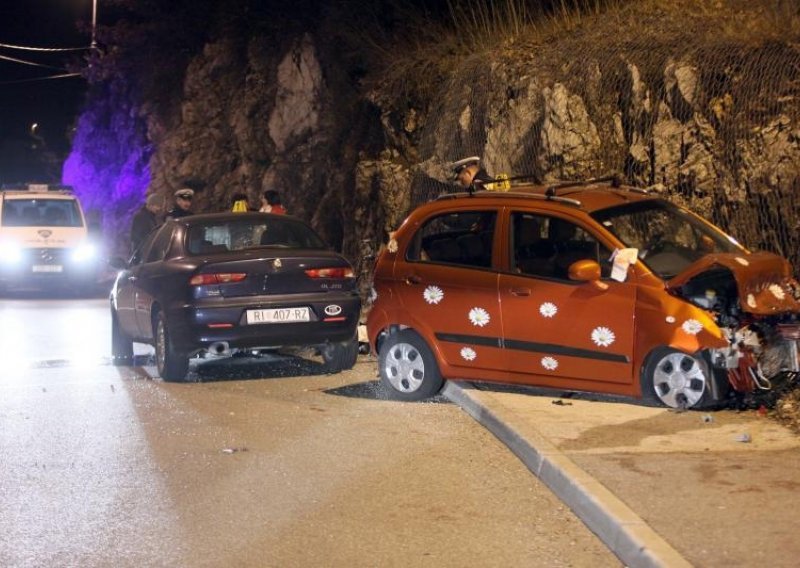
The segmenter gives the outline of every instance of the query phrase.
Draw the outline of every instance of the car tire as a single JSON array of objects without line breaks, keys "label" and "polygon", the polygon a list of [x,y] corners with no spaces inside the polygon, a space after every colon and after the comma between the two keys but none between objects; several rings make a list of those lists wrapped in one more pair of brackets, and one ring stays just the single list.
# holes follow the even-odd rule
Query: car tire
[{"label": "car tire", "polygon": [[324,361],[327,373],[336,373],[353,368],[357,360],[358,350],[358,342],[355,337],[347,341],[342,342],[328,343],[322,346],[320,351]]},{"label": "car tire", "polygon": [[714,383],[716,377],[705,358],[697,354],[692,355],[672,348],[660,347],[651,352],[643,368],[641,376],[641,390],[643,399],[651,404],[680,409],[698,409],[711,407],[714,403],[713,393],[719,385]]},{"label": "car tire", "polygon": [[116,312],[111,308],[111,323],[112,363],[116,366],[130,366],[133,361],[133,342],[124,332],[121,328]]},{"label": "car tire", "polygon": [[182,382],[186,380],[189,364],[187,356],[176,351],[174,347],[170,336],[166,318],[163,312],[159,312],[157,317],[155,333],[155,351],[157,368],[159,375],[164,381],[171,382]]},{"label": "car tire", "polygon": [[387,335],[380,348],[379,355],[379,367],[380,381],[390,397],[398,400],[411,401],[423,400],[438,394],[442,387],[443,381],[437,362],[432,352],[424,340],[412,330],[407,329]]}]

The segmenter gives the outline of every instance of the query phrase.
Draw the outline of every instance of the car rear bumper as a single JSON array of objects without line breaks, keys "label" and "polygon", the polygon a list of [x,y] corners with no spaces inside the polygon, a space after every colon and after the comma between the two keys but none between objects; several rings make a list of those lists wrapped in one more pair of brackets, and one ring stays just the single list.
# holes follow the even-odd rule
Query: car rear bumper
[{"label": "car rear bumper", "polygon": [[[233,304],[228,298],[225,305],[216,305],[212,302],[202,305],[180,307],[168,313],[168,324],[171,338],[176,349],[184,353],[192,353],[209,348],[213,343],[224,342],[231,348],[268,348],[317,345],[327,342],[345,341],[355,337],[360,311],[360,298],[355,294],[333,295],[320,299],[320,295],[271,298],[258,302],[251,298]],[[283,308],[308,307],[311,321],[250,324],[246,323],[248,310]]]}]

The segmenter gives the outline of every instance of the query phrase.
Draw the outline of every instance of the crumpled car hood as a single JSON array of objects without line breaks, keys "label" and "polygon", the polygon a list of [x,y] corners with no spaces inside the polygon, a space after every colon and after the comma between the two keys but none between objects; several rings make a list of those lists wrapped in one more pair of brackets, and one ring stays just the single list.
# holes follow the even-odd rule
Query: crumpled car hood
[{"label": "crumpled car hood", "polygon": [[721,267],[727,268],[732,274],[737,286],[742,310],[753,315],[762,316],[791,312],[800,313],[800,283],[793,278],[791,267],[787,260],[775,254],[766,252],[748,254],[730,253],[709,254],[698,260],[667,282],[667,288],[674,289],[680,287],[699,274]]}]

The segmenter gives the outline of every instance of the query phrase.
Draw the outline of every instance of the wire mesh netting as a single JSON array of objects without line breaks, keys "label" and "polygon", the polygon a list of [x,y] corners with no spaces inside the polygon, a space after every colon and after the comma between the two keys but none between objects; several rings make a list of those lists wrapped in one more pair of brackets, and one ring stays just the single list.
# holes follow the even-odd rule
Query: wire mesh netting
[{"label": "wire mesh netting", "polygon": [[798,193],[800,166],[800,51],[795,44],[763,42],[759,45],[720,41],[711,44],[692,40],[694,32],[688,28],[682,37],[662,37],[662,42],[612,39],[599,43],[580,38],[566,39],[489,62],[479,56],[465,62],[452,77],[432,111],[420,145],[421,162],[413,179],[411,207],[454,188],[448,185],[448,163],[469,155],[479,155],[490,174],[530,175],[545,183],[588,179],[614,173],[635,186],[650,187],[711,220],[753,250],[768,250],[788,257],[797,272],[800,265]]}]

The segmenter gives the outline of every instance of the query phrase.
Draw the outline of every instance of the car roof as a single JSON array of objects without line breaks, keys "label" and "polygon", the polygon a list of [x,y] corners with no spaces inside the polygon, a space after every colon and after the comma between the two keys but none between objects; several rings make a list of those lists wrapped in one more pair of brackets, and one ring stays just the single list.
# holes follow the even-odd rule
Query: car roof
[{"label": "car roof", "polygon": [[3,191],[2,193],[5,200],[23,199],[27,200],[36,199],[45,199],[68,200],[77,201],[76,195],[68,192],[57,192],[53,191],[49,192],[14,191]]},{"label": "car roof", "polygon": [[174,222],[189,225],[198,224],[212,221],[231,221],[245,219],[266,219],[270,218],[275,219],[289,219],[289,220],[302,223],[302,221],[296,217],[282,214],[275,214],[260,212],[237,212],[225,211],[225,212],[193,214],[181,217],[170,219]]},{"label": "car roof", "polygon": [[581,182],[567,182],[548,185],[528,183],[514,185],[508,190],[487,190],[470,193],[464,192],[440,195],[434,202],[455,202],[460,203],[474,199],[487,200],[485,204],[494,206],[505,205],[516,202],[522,203],[549,202],[555,207],[562,206],[583,211],[590,214],[600,210],[626,203],[660,199],[657,194],[651,193],[648,189],[619,184],[612,178],[604,178],[599,180],[592,180]]}]

